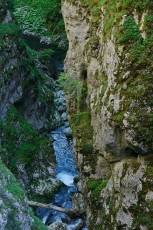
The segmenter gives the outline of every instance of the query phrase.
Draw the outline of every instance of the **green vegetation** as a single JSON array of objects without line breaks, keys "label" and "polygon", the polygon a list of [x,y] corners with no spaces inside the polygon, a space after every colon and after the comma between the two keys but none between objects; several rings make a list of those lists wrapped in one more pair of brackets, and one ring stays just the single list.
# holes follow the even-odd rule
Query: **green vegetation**
[{"label": "green vegetation", "polygon": [[61,73],[60,74],[58,80],[59,85],[63,90],[64,88],[64,90],[66,94],[71,94],[72,92],[75,96],[76,95],[80,94],[81,86],[81,82],[74,76],[67,73],[63,73],[65,72]]},{"label": "green vegetation", "polygon": [[23,190],[19,185],[15,178],[12,174],[4,165],[0,159],[0,172],[1,170],[0,177],[0,181],[2,180],[7,182],[4,184],[4,188],[8,190],[17,200],[23,200],[25,197],[24,191]]},{"label": "green vegetation", "polygon": [[118,40],[122,43],[127,41],[133,43],[133,42],[137,43],[141,42],[142,38],[141,33],[140,35],[139,27],[136,23],[133,17],[132,16],[128,16],[127,18],[126,16],[123,26],[123,36]]},{"label": "green vegetation", "polygon": [[81,151],[85,154],[89,155],[92,154],[93,150],[93,139],[92,141],[93,135],[93,129],[91,125],[91,120],[89,112],[79,112],[75,114],[72,114],[70,121],[71,126],[73,131],[73,135],[77,138],[77,143],[76,143],[78,148],[81,148]]},{"label": "green vegetation", "polygon": [[[101,179],[89,179],[86,183],[87,188],[89,193],[87,194],[90,194],[90,198],[92,203],[92,209],[93,213],[95,216],[95,218],[97,214],[96,213],[97,210],[101,209],[102,200],[100,196],[101,191],[105,188],[108,182],[108,179],[103,180]],[[103,213],[101,217],[103,217]]]},{"label": "green vegetation", "polygon": [[0,153],[3,161],[7,164],[9,168],[12,172],[16,173],[17,168],[16,164],[18,160],[26,166],[28,167],[31,162],[37,157],[38,159],[42,157],[40,156],[44,154],[51,154],[51,155],[54,160],[52,149],[50,143],[50,142],[47,138],[42,135],[37,133],[34,129],[17,111],[14,107],[13,107],[9,109],[5,125],[1,120],[0,124],[1,136],[2,141],[1,142],[2,148],[6,149],[5,150],[1,149]]},{"label": "green vegetation", "polygon": [[148,215],[150,214],[142,213],[141,213],[136,217],[135,222],[137,223],[136,227],[138,227],[142,224],[146,225],[147,226],[149,230],[152,230],[153,229],[152,216]]},{"label": "green vegetation", "polygon": [[52,49],[48,48],[49,49],[44,49],[40,51],[37,51],[29,47],[23,39],[20,39],[18,42],[19,47],[23,49],[26,54],[26,59],[25,61],[21,60],[19,60],[19,63],[20,67],[24,68],[26,65],[27,70],[29,73],[28,77],[22,83],[24,87],[29,86],[27,85],[33,84],[37,97],[41,103],[50,105],[50,107],[53,106],[53,97],[54,99],[53,90],[53,85],[51,81],[36,65],[36,60],[41,62],[42,61],[50,60],[54,52]]},{"label": "green vegetation", "polygon": [[49,7],[50,10],[48,14],[46,19],[48,30],[49,30],[51,35],[51,39],[52,43],[54,43],[58,45],[58,47],[63,48],[61,49],[67,50],[68,46],[67,38],[66,35],[64,22],[61,11],[61,0],[51,0],[51,3]]},{"label": "green vegetation", "polygon": [[13,22],[9,22],[11,23],[4,23],[2,24],[1,22],[0,27],[0,40],[5,36],[9,36],[7,35],[12,36],[16,36],[18,35],[20,30],[19,31],[19,27]]},{"label": "green vegetation", "polygon": [[[51,162],[54,166],[55,158],[50,140],[42,134],[39,134],[14,107],[11,107],[8,112],[5,123],[0,120],[0,129],[1,133],[0,135],[1,143],[0,152],[0,156],[2,160],[15,176],[22,178],[20,170],[17,166],[22,164],[24,167],[24,171],[27,175],[26,188],[28,198],[34,200],[46,203],[50,201],[54,196],[54,195],[58,190],[61,185],[54,186],[47,176],[49,176],[48,172],[47,167],[49,167]],[[46,187],[46,190],[41,194],[36,190],[41,186],[43,179]],[[12,189],[12,194],[17,193],[16,187],[11,187],[12,180],[7,186]],[[33,175],[37,171],[39,174],[39,178],[34,178]]]},{"label": "green vegetation", "polygon": [[46,227],[38,217],[34,216],[34,214],[32,210],[33,209],[29,209],[30,214],[33,219],[34,219],[34,223],[31,228],[31,230],[47,230],[47,228]]},{"label": "green vegetation", "polygon": [[[149,147],[150,151],[153,147],[151,138],[153,130],[152,114],[148,113],[146,108],[144,102],[147,103],[147,107],[152,107],[153,103],[151,98],[153,86],[152,82],[153,60],[152,52],[153,42],[152,35],[153,37],[153,32],[151,28],[151,24],[153,21],[152,13],[150,11],[145,17],[144,22],[144,26],[146,34],[146,38],[142,38],[139,27],[135,22],[134,18],[132,16],[128,16],[125,20],[123,26],[123,34],[119,40],[119,42],[125,45],[123,56],[124,61],[126,53],[130,53],[127,60],[127,63],[132,63],[128,69],[126,63],[124,67],[125,72],[130,69],[131,73],[130,77],[125,80],[128,86],[128,90],[122,90],[121,96],[125,96],[126,100],[124,99],[122,106],[123,111],[121,111],[118,114],[119,117],[125,111],[129,108],[133,100],[137,101],[137,106],[133,107],[130,115],[128,120],[133,127],[136,131],[138,140],[141,141],[145,141]],[[119,82],[122,76],[118,76],[118,80]],[[134,119],[131,119],[131,116],[134,116]],[[123,80],[121,80],[121,84],[123,84]],[[142,109],[140,112],[140,107]]]},{"label": "green vegetation", "polygon": [[[44,35],[49,35],[48,31],[46,31],[46,29],[45,18],[46,18],[50,8],[49,6],[51,6],[51,0],[41,1],[43,0],[25,0],[27,1],[21,0],[15,0],[14,3],[15,10],[16,8],[20,8],[22,9],[14,11],[14,15],[19,23],[23,29],[27,29],[31,32],[40,33]],[[21,8],[22,6],[24,8]]]},{"label": "green vegetation", "polygon": [[[4,194],[4,198],[3,196],[2,197],[4,204],[4,205],[0,207],[1,211],[7,207],[9,207],[10,211],[9,212],[8,223],[7,221],[6,229],[19,229],[19,227],[22,223],[17,220],[18,213],[19,211],[18,207],[15,206],[16,200],[21,206],[22,210],[24,210],[23,207],[25,204],[25,195],[24,191],[20,186],[15,178],[12,174],[4,165],[0,159],[0,187],[1,195],[2,195]],[[34,220],[32,227],[33,230],[45,230],[46,228],[44,224],[36,217],[35,217],[33,212],[31,208],[27,208],[29,209],[25,209],[25,215],[31,214],[30,215]],[[8,191],[11,195],[12,193],[12,196],[5,198],[5,194]],[[1,151],[2,149],[0,145]]]},{"label": "green vegetation", "polygon": [[57,45],[62,48],[66,48],[64,47],[67,46],[66,33],[65,35],[64,22],[62,16],[60,12],[61,5],[61,1],[55,0],[14,0],[14,9],[15,7],[14,15],[18,23],[21,27],[23,29],[33,33],[37,35],[38,36],[46,36],[51,37],[51,42]]},{"label": "green vegetation", "polygon": [[[123,51],[120,59],[119,70],[116,76],[116,86],[109,89],[107,97],[104,103],[107,106],[110,93],[114,94],[121,90],[120,100],[121,98],[120,106],[120,110],[114,113],[113,106],[109,105],[108,109],[112,114],[111,119],[123,127],[123,123],[124,113],[130,109],[130,113],[128,119],[127,119],[130,125],[136,132],[138,142],[144,142],[148,148],[148,152],[151,152],[153,148],[152,142],[153,124],[153,114],[147,108],[151,108],[153,105],[152,97],[153,91],[152,77],[153,67],[153,49],[152,51],[153,43],[153,32],[152,28],[153,18],[153,4],[152,0],[135,0],[109,1],[105,0],[97,1],[90,1],[82,0],[81,2],[82,6],[87,8],[87,18],[89,14],[89,22],[91,33],[95,30],[95,35],[89,37],[85,46],[86,52],[92,54],[93,47],[99,47],[99,42],[101,39],[96,32],[98,24],[100,26],[101,21],[103,20],[103,25],[102,38],[104,43],[113,35],[115,39],[116,53],[119,47],[123,46]],[[103,82],[100,81],[100,77],[101,73],[96,73],[95,76],[100,85],[104,85],[102,89],[105,93],[107,86],[107,75]],[[95,96],[95,105],[98,112],[103,106],[101,102],[97,103],[97,99]],[[138,16],[138,21],[137,23],[133,15],[135,9]],[[129,77],[123,79],[123,77],[126,72],[130,71]],[[122,87],[125,83],[127,87],[126,90]],[[103,91],[99,98],[103,98]],[[101,11],[103,6],[104,11]],[[140,29],[143,29],[143,34]],[[99,53],[99,60],[101,58]],[[142,14],[148,12],[144,15]]]},{"label": "green vegetation", "polygon": [[121,125],[122,125],[122,124],[124,117],[124,112],[119,112],[121,113],[117,113],[112,116],[112,120]]},{"label": "green vegetation", "polygon": [[105,186],[106,188],[106,186],[108,182],[108,180],[95,179],[91,179],[87,181],[87,188],[91,191],[92,197],[96,198],[99,197],[100,193]]}]

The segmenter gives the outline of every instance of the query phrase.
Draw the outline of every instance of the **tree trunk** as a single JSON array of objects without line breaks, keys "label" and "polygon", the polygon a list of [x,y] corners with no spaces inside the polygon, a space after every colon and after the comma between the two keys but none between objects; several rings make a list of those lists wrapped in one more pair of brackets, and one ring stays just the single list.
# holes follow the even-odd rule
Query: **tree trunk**
[{"label": "tree trunk", "polygon": [[77,212],[76,214],[74,209],[68,210],[70,209],[67,209],[56,206],[48,204],[45,204],[37,202],[31,201],[27,201],[28,205],[33,206],[35,206],[45,208],[50,209],[61,212],[65,213],[71,216],[73,216],[77,215]]}]

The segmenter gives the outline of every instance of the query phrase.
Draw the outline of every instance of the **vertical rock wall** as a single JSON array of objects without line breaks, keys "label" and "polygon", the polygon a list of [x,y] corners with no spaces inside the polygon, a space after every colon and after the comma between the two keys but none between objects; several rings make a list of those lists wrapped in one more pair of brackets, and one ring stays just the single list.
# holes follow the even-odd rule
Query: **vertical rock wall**
[{"label": "vertical rock wall", "polygon": [[[73,131],[76,158],[81,176],[84,182],[80,189],[84,194],[87,205],[87,219],[90,229],[134,229],[141,225],[141,229],[151,229],[152,225],[151,222],[152,210],[151,205],[152,199],[150,195],[152,171],[152,160],[143,155],[152,154],[152,101],[151,97],[152,93],[152,61],[151,57],[152,43],[152,33],[151,29],[152,21],[152,5],[151,1],[130,2],[130,1],[123,2],[115,1],[111,2],[99,1],[66,1],[62,0],[62,8],[69,45],[69,49],[65,61],[65,71],[76,78],[81,84],[82,88],[73,94],[67,96],[70,120]],[[138,217],[135,216],[138,209]],[[140,213],[145,212],[144,216]]]},{"label": "vertical rock wall", "polygon": [[[1,0],[0,3],[0,159],[4,162],[0,164],[0,204],[1,208],[0,217],[0,229],[46,229],[44,225],[36,219],[28,207],[27,207],[25,194],[31,199],[39,201],[43,200],[45,202],[51,200],[53,196],[60,186],[60,182],[55,179],[55,168],[56,164],[51,142],[47,137],[39,132],[51,130],[61,122],[56,120],[56,113],[54,103],[54,88],[55,84],[52,77],[55,73],[52,61],[47,69],[46,59],[41,61],[33,57],[28,47],[18,26],[12,18],[9,9],[8,1]],[[17,182],[11,172],[16,176]],[[6,167],[12,171],[10,172]]]}]

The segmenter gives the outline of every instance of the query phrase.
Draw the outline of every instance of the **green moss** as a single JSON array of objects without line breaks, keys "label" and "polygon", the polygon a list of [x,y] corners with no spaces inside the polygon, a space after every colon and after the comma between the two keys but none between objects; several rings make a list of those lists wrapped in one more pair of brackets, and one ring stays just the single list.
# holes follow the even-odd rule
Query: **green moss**
[{"label": "green moss", "polygon": [[[122,30],[120,30],[121,35],[118,41],[120,44],[124,45],[123,53],[121,59],[121,63],[124,62],[124,65],[120,66],[122,70],[117,76],[116,81],[116,86],[113,91],[116,92],[120,89],[121,93],[121,98],[125,98],[120,104],[121,110],[114,114],[111,118],[119,124],[122,125],[123,115],[125,111],[130,111],[129,115],[127,119],[130,125],[136,132],[136,137],[139,142],[144,142],[148,149],[148,152],[151,152],[153,148],[151,138],[153,131],[152,113],[148,112],[147,107],[152,107],[153,103],[151,98],[153,86],[152,83],[152,74],[153,68],[152,62],[153,58],[152,53],[153,42],[152,37],[152,28],[151,24],[153,21],[151,7],[144,19],[144,29],[146,34],[146,38],[142,38],[139,28],[139,26],[135,21],[132,15],[130,15],[125,18]],[[130,71],[130,75],[126,79],[122,78],[127,71]],[[127,84],[127,90],[123,89],[123,84]],[[139,11],[141,19],[143,12]],[[151,4],[148,0],[147,6]],[[146,1],[140,1],[144,3]],[[122,7],[126,7],[123,4]]]},{"label": "green moss", "polygon": [[88,154],[92,153],[93,149],[93,140],[92,142],[93,136],[93,129],[91,125],[91,120],[89,112],[78,112],[77,114],[73,114],[70,120],[71,127],[72,127],[74,137],[78,138],[77,139],[77,143],[78,147],[82,149],[82,151],[84,154]]},{"label": "green moss", "polygon": [[54,160],[53,152],[48,139],[42,135],[38,134],[36,130],[20,115],[14,107],[13,107],[9,109],[5,125],[1,120],[0,125],[1,133],[3,134],[1,138],[2,139],[1,144],[3,148],[5,148],[6,152],[5,155],[1,151],[1,156],[4,162],[8,162],[7,163],[10,169],[14,172],[16,171],[16,162],[18,159],[27,166],[35,159],[36,155],[40,155],[44,152],[50,152]]},{"label": "green moss", "polygon": [[5,179],[6,183],[4,184],[4,188],[8,190],[16,199],[20,200],[24,199],[25,195],[23,190],[19,185],[15,178],[12,174],[4,165],[0,159],[0,172],[1,170],[0,176],[0,180],[1,180]]},{"label": "green moss", "polygon": [[13,35],[17,36],[18,35],[20,31],[18,25],[13,22],[9,22],[11,23],[1,23],[0,26],[0,39],[1,39],[5,36],[15,36]]},{"label": "green moss", "polygon": [[141,214],[143,213],[140,213],[135,220],[137,228],[138,227],[143,224],[147,226],[149,230],[153,229],[152,215],[145,213]]},{"label": "green moss", "polygon": [[[101,179],[89,179],[86,183],[87,188],[90,195],[91,207],[93,214],[94,215],[96,216],[97,215],[97,211],[98,213],[102,207],[101,208],[102,204],[102,198],[100,196],[101,191],[105,188],[108,182],[108,179],[103,180]],[[103,218],[103,215],[100,217]]]},{"label": "green moss", "polygon": [[[18,213],[18,209],[14,206],[15,200],[16,199],[21,205],[25,198],[25,194],[23,189],[22,189],[13,175],[4,165],[0,159],[0,181],[2,181],[3,187],[0,188],[3,195],[3,191],[5,192],[6,190],[10,193],[12,194],[13,198],[12,197],[8,198],[10,199],[3,197],[3,199],[5,206],[10,208],[7,225],[6,226],[5,225],[6,229],[20,229],[20,226],[22,223],[18,221],[17,220],[16,218]],[[28,214],[34,219],[34,224],[33,222],[32,229],[35,230],[45,230],[46,228],[44,224],[36,217],[35,217],[31,208],[28,208],[28,210],[25,210],[25,215]],[[1,209],[5,208],[1,206],[0,209]]]},{"label": "green moss", "polygon": [[91,179],[87,181],[87,187],[91,192],[92,196],[95,198],[99,197],[101,191],[105,186],[106,188],[106,186],[108,182],[108,180],[95,179]]},{"label": "green moss", "polygon": [[126,112],[121,111],[123,112],[118,113],[120,112],[118,112],[112,116],[112,120],[119,124],[122,124],[122,122],[124,118],[124,113]]},{"label": "green moss", "polygon": [[124,8],[129,9],[131,8],[133,11],[133,9],[137,9],[139,11],[143,11],[145,9],[150,9],[148,8],[153,7],[153,3],[152,0],[121,0],[121,3]]}]

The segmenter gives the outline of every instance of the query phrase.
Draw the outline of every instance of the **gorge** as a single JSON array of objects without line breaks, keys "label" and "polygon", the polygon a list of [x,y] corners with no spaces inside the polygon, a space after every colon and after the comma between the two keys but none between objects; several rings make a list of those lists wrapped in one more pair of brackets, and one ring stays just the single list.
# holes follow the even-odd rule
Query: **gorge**
[{"label": "gorge", "polygon": [[[153,83],[152,79],[153,67],[153,0],[64,0],[60,1],[54,0],[5,0],[0,0],[0,229],[9,230],[51,229],[55,230],[66,229],[77,230],[87,228],[91,230],[132,230],[153,230],[153,137]],[[41,221],[33,212],[27,203],[27,199],[43,203],[55,202],[56,205],[72,209],[71,198],[66,194],[75,193],[72,204],[77,207],[80,199],[83,206],[82,219],[75,222],[70,227],[68,217],[50,214]],[[77,168],[74,164],[66,145],[71,146],[71,136],[73,136],[73,147]],[[68,182],[72,182],[72,187],[64,187],[65,178],[69,178]],[[36,209],[35,213],[42,218],[42,210]],[[63,154],[56,155],[56,149]],[[66,153],[61,147],[65,145]],[[66,103],[64,97],[63,88],[66,96]],[[74,178],[77,185],[73,185]],[[67,140],[65,134],[69,136]]]}]

